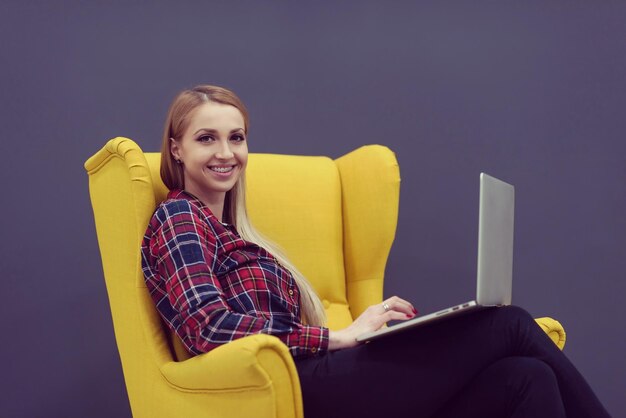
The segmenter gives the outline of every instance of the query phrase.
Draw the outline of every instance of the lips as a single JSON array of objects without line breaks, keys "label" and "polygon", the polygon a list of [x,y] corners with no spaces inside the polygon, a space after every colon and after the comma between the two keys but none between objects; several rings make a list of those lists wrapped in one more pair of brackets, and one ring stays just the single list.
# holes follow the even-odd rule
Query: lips
[{"label": "lips", "polygon": [[228,180],[236,173],[236,169],[239,165],[234,165],[213,165],[207,167],[215,178],[218,179]]},{"label": "lips", "polygon": [[209,169],[217,173],[228,173],[235,169],[235,165],[230,165],[228,166],[209,166]]}]

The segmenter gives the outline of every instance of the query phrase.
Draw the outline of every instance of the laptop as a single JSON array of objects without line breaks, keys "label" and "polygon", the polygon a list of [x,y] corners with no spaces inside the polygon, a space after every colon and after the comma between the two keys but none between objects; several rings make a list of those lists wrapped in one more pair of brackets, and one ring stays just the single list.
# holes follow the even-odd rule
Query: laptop
[{"label": "laptop", "polygon": [[480,173],[480,195],[479,218],[477,285],[477,299],[427,315],[422,316],[371,332],[360,335],[355,339],[359,342],[371,341],[409,329],[489,307],[511,305],[512,290],[513,233],[514,229],[514,187],[511,185],[484,173]]}]

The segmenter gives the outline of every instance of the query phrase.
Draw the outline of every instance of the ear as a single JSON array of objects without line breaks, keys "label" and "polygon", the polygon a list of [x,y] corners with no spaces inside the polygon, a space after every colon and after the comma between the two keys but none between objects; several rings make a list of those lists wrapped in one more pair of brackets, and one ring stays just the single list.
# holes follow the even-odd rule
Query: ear
[{"label": "ear", "polygon": [[180,151],[179,142],[174,139],[175,138],[170,138],[170,151],[175,160],[180,160]]}]

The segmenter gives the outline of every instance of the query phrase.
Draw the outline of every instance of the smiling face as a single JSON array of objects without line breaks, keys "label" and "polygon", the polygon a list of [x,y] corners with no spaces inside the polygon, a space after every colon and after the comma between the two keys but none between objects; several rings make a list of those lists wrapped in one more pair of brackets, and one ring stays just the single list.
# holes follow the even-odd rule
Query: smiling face
[{"label": "smiling face", "polygon": [[183,167],[184,185],[185,190],[197,197],[210,208],[215,215],[221,218],[226,192],[232,189],[243,172],[247,164],[248,154],[244,118],[239,110],[233,106],[210,101],[201,105],[191,114],[188,127],[181,138],[171,139],[170,150],[175,159],[180,161]]}]

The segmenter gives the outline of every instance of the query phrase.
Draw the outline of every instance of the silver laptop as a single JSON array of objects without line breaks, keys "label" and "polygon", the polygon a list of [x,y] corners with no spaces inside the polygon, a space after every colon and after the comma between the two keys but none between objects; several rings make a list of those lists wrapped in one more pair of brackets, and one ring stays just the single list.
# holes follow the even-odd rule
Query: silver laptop
[{"label": "silver laptop", "polygon": [[428,315],[421,316],[372,332],[359,335],[356,340],[360,342],[370,341],[408,329],[488,307],[510,305],[512,292],[513,230],[514,232],[514,187],[509,184],[481,172],[480,177],[480,191],[477,288],[476,300],[457,305]]}]

